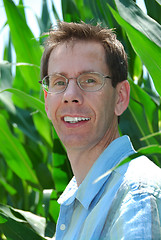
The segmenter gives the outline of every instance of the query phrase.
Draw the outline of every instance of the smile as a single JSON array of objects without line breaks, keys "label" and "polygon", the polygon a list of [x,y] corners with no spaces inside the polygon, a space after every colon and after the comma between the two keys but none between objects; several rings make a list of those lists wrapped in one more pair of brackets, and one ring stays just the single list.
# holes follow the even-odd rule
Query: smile
[{"label": "smile", "polygon": [[90,120],[90,118],[78,117],[74,117],[66,116],[65,118],[64,116],[64,121],[70,123],[77,123],[81,121],[86,121]]}]

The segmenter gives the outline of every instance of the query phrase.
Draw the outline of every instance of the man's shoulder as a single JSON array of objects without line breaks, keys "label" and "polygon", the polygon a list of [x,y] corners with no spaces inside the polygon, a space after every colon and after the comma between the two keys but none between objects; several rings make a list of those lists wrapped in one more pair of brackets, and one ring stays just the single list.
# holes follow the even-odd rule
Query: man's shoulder
[{"label": "man's shoulder", "polygon": [[121,168],[117,171],[124,175],[123,178],[123,184],[125,184],[133,193],[138,194],[146,192],[147,193],[153,194],[158,197],[161,198],[161,168],[160,168],[154,163],[145,156],[139,156],[128,163],[125,169],[124,174],[121,170]]}]

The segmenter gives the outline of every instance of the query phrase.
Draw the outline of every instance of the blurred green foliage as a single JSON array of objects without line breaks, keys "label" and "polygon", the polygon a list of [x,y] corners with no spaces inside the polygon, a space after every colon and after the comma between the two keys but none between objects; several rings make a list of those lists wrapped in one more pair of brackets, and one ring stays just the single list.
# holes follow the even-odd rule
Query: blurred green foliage
[{"label": "blurred green foliage", "polygon": [[[18,240],[22,239],[44,239],[53,238],[59,210],[57,199],[73,175],[64,149],[55,131],[47,117],[45,111],[43,95],[38,83],[40,76],[40,61],[43,50],[44,32],[48,31],[52,23],[49,16],[49,11],[46,0],[43,1],[42,12],[42,17],[37,19],[41,34],[39,39],[35,39],[33,34],[27,23],[25,12],[25,7],[22,0],[16,6],[12,0],[3,0],[7,21],[3,28],[9,26],[10,31],[9,41],[5,47],[3,60],[0,64],[0,193],[0,239]],[[131,95],[129,107],[120,120],[119,130],[121,135],[126,133],[130,136],[136,150],[140,153],[145,154],[160,167],[161,165],[161,82],[161,52],[160,48],[161,30],[161,8],[159,0],[144,0],[147,10],[147,14],[143,13],[133,0],[61,0],[64,21],[82,21],[94,24],[99,22],[104,26],[114,28],[119,39],[123,44],[128,55],[129,69],[128,77],[131,87]],[[59,15],[54,4],[51,0],[52,13],[58,21]],[[13,61],[11,47],[15,49],[16,56],[16,65]]]}]

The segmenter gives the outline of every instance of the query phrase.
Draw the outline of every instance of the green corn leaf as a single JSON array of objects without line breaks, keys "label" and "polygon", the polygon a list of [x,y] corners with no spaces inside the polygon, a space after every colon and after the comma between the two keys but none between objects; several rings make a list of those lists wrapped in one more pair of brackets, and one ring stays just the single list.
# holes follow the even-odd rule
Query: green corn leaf
[{"label": "green corn leaf", "polygon": [[36,113],[32,115],[34,123],[35,126],[40,135],[45,139],[48,144],[49,144],[50,148],[52,148],[53,144],[53,142],[51,136],[51,126],[49,121],[45,115],[40,112],[36,112]]},{"label": "green corn leaf", "polygon": [[141,141],[151,138],[155,136],[161,135],[161,131],[157,132],[156,132],[144,137],[140,139]]},{"label": "green corn leaf", "polygon": [[71,21],[76,22],[80,21],[81,20],[80,17],[80,13],[74,1],[72,0],[63,0],[61,1],[62,5],[62,12],[64,21],[71,22]]},{"label": "green corn leaf", "polygon": [[[155,20],[151,18],[146,14],[137,6],[133,0],[115,0],[118,10],[119,13],[122,18],[132,26],[140,32],[142,33],[148,38],[156,44],[161,47],[161,43],[160,39],[161,33],[161,26]],[[153,1],[153,0],[150,2],[152,3]]]},{"label": "green corn leaf", "polygon": [[16,192],[16,189],[6,182],[6,181],[1,175],[0,178],[0,184],[4,187],[6,191],[10,193],[12,195],[16,194],[17,190]]},{"label": "green corn leaf", "polygon": [[[17,61],[20,62],[24,62],[32,64],[39,66],[42,53],[39,43],[35,40],[34,36],[26,23],[26,20],[14,3],[12,0],[3,0],[4,5],[7,16],[7,18],[10,29],[12,40],[16,53]],[[32,67],[32,68],[26,66],[26,68],[22,67],[21,72],[23,77],[24,78],[20,80],[23,81],[32,89],[38,90],[38,86],[34,82],[39,79],[39,77],[40,73],[38,68],[36,67],[37,68]]]},{"label": "green corn leaf", "polygon": [[[152,145],[138,149],[138,153],[139,152],[142,154],[148,155],[149,154],[161,154],[161,146],[159,145]],[[159,156],[161,157],[161,155]],[[161,158],[159,159],[161,160]]]},{"label": "green corn leaf", "polygon": [[18,98],[19,96],[20,100],[25,102],[28,107],[31,107],[39,111],[46,116],[45,109],[45,104],[43,102],[36,98],[26,93],[21,91],[22,90],[11,88],[7,88],[9,89],[6,89],[0,92],[1,93],[5,92],[9,92],[15,94]]},{"label": "green corn leaf", "polygon": [[133,80],[137,80],[138,81],[142,75],[143,70],[142,67],[142,63],[139,56],[137,55],[136,54],[134,61],[134,67],[133,76]]},{"label": "green corn leaf", "polygon": [[121,117],[120,126],[122,133],[123,134],[128,134],[132,140],[133,143],[135,148],[137,149],[141,146],[143,146],[151,144],[157,144],[158,142],[154,136],[150,138],[145,140],[144,142],[139,140],[140,139],[154,132],[158,132],[158,112],[159,108],[153,101],[149,95],[137,85],[132,82],[134,81],[128,81],[130,82],[131,92],[131,96],[129,105],[128,109],[124,112],[123,116]]},{"label": "green corn leaf", "polygon": [[38,185],[38,181],[35,173],[32,167],[32,164],[30,160],[23,147],[17,138],[13,136],[9,128],[5,119],[1,114],[0,116],[0,144],[1,146],[0,151],[4,157],[6,162],[11,169],[22,179],[27,180],[37,185]]},{"label": "green corn leaf", "polygon": [[19,240],[41,240],[46,239],[44,236],[46,220],[43,218],[35,215],[29,212],[16,209],[15,209],[11,207],[0,204],[0,229],[3,234],[8,238],[6,239]]},{"label": "green corn leaf", "polygon": [[161,5],[161,0],[156,0],[154,1],[159,2],[157,3]]},{"label": "green corn leaf", "polygon": [[147,12],[148,15],[159,23],[161,24],[161,7],[157,1],[148,0],[144,0],[146,6]]},{"label": "green corn leaf", "polygon": [[129,39],[133,47],[136,52],[140,57],[148,70],[154,82],[154,84],[159,94],[161,95],[161,80],[160,82],[161,76],[161,60],[160,62],[161,56],[161,48],[148,38],[142,33],[131,25],[126,21],[113,9],[109,6],[110,9],[113,15],[120,25],[125,29]]},{"label": "green corn leaf", "polygon": [[60,21],[59,15],[55,7],[55,3],[52,2],[52,9],[56,20],[59,21]]},{"label": "green corn leaf", "polygon": [[126,158],[115,166],[99,177],[93,182],[96,183],[110,174],[116,169],[121,166],[127,163],[140,156],[140,153],[135,153]]}]

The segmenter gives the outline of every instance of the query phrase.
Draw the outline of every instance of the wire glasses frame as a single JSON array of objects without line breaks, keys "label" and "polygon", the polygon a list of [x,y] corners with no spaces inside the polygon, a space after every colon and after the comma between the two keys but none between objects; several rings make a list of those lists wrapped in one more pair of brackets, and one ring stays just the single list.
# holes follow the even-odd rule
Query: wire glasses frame
[{"label": "wire glasses frame", "polygon": [[41,81],[38,82],[42,84],[43,91],[44,90],[50,94],[55,94],[64,92],[67,89],[69,82],[70,79],[76,79],[77,83],[78,86],[84,91],[89,92],[93,92],[98,91],[104,86],[105,82],[105,78],[107,78],[111,79],[111,77],[107,75],[105,76],[102,74],[98,72],[87,72],[79,75],[77,78],[73,77],[68,78],[63,75],[56,73],[52,75],[48,75],[44,77]]}]

